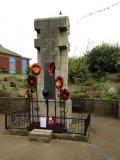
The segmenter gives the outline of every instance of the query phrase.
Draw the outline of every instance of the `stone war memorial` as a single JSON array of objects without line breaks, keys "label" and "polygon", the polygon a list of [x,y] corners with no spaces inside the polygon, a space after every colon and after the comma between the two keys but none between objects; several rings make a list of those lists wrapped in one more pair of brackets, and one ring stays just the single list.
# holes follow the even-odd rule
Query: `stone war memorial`
[{"label": "stone war memorial", "polygon": [[[72,112],[72,103],[70,98],[70,94],[68,90],[68,53],[70,49],[70,45],[68,39],[70,32],[70,24],[68,16],[62,16],[58,17],[46,18],[34,19],[34,28],[37,34],[37,38],[34,41],[34,46],[37,50],[37,60],[38,62],[29,67],[27,80],[29,88],[26,92],[26,100],[28,107],[28,111],[18,111],[11,114],[5,114],[5,126],[7,130],[12,129],[16,129],[25,130],[30,132],[30,138],[33,139],[42,139],[49,140],[53,137],[57,138],[58,137],[68,139],[77,139],[82,138],[86,139],[89,130],[90,122],[90,114],[86,113],[82,113],[76,116]],[[63,133],[65,135],[62,137]]]},{"label": "stone war memorial", "polygon": [[[45,89],[49,92],[49,97],[48,95],[49,101],[49,112],[53,112],[48,114],[54,114],[54,106],[53,101],[55,98],[57,102],[58,100],[58,90],[55,86],[55,78],[59,76],[63,77],[64,83],[64,88],[68,89],[68,52],[70,48],[69,42],[68,41],[68,37],[70,28],[69,19],[68,17],[54,17],[56,18],[52,18],[36,19],[34,22],[34,29],[36,30],[37,34],[37,39],[35,39],[35,48],[37,49],[38,65],[39,63],[42,69],[41,73],[38,78],[38,82],[37,86],[38,90],[38,95],[39,99],[43,99],[42,91]],[[55,71],[55,75],[49,76],[48,69],[49,65],[51,64],[54,63],[56,67]],[[65,104],[67,108],[67,114],[69,113],[70,116],[72,109],[71,102],[69,99]],[[43,108],[41,105],[40,110],[44,114],[46,113],[45,108],[43,103]],[[57,109],[56,113],[58,117],[59,116],[60,110],[57,104]]]},{"label": "stone war memorial", "polygon": [[54,77],[48,75],[47,69],[50,63],[54,62],[56,66],[55,75],[56,78],[59,74],[60,75],[63,77],[64,81],[64,87],[67,88],[68,82],[68,51],[70,50],[70,46],[68,41],[68,37],[70,28],[69,19],[68,17],[57,17],[55,18],[50,18],[40,19],[36,19],[34,22],[34,29],[36,30],[37,34],[37,39],[35,39],[35,47],[37,50],[38,62],[41,66],[42,70],[43,70],[38,79],[38,85],[39,97],[42,98],[42,91],[45,87],[46,88],[49,90],[50,94],[50,99],[56,98],[53,96],[55,95],[54,92],[55,85],[54,84]]},{"label": "stone war memorial", "polygon": [[[68,17],[57,17],[53,18],[37,19],[34,22],[34,29],[36,30],[37,34],[37,39],[35,39],[35,47],[37,50],[38,64],[39,64],[41,68],[41,72],[37,79],[37,104],[36,108],[32,106],[30,113],[32,116],[31,121],[37,121],[41,127],[45,127],[48,125],[53,125],[50,123],[56,123],[56,121],[59,123],[57,128],[62,127],[60,126],[64,124],[65,128],[63,126],[63,130],[67,128],[68,128],[71,122],[70,120],[66,120],[66,117],[71,117],[72,111],[72,107],[71,100],[65,99],[68,101],[63,101],[61,97],[60,99],[61,91],[63,90],[67,91],[68,79],[68,57],[69,45],[68,38],[70,26]],[[58,83],[60,78],[62,82],[62,83],[61,87],[56,86],[56,79],[58,79]],[[50,66],[51,67],[54,66],[54,72],[51,76],[50,70]],[[37,115],[37,119],[33,116],[33,115]],[[33,102],[33,104],[35,107],[35,102]],[[64,89],[61,88],[64,86]],[[38,121],[38,117],[39,115],[39,119]]]}]

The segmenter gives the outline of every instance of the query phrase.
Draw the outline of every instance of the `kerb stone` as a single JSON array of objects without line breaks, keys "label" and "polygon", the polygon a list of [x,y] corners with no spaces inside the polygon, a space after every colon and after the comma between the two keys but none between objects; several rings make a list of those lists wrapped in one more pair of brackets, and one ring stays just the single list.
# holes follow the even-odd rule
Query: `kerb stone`
[{"label": "kerb stone", "polygon": [[30,135],[30,140],[40,141],[47,142],[48,142],[52,139],[52,135],[53,131],[52,130],[38,129],[34,129],[30,132],[29,137]]}]

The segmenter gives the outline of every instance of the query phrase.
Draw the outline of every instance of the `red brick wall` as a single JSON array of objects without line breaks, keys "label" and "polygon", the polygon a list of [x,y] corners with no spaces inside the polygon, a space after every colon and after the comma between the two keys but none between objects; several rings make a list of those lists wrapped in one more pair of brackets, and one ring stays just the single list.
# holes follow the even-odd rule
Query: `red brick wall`
[{"label": "red brick wall", "polygon": [[17,74],[21,74],[22,72],[22,63],[20,58],[16,58],[16,72]]},{"label": "red brick wall", "polygon": [[4,55],[0,55],[0,68],[5,68],[9,69],[9,56]]},{"label": "red brick wall", "polygon": [[[0,52],[0,68],[7,68],[9,71],[9,58],[10,56]],[[15,57],[16,61],[16,73],[18,74],[22,74],[22,59],[19,57]],[[27,58],[27,65],[29,65],[29,61]]]}]

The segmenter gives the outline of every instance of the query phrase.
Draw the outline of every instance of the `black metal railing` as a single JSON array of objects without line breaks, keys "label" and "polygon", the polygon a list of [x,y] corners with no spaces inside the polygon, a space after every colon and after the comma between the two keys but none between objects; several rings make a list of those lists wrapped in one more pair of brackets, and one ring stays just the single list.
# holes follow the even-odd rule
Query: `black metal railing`
[{"label": "black metal railing", "polygon": [[5,114],[5,128],[8,129],[24,129],[28,126],[26,125],[29,125],[29,116],[27,111],[25,110],[21,110],[19,111],[8,113]]},{"label": "black metal railing", "polygon": [[87,132],[87,131],[90,126],[91,118],[91,114],[89,113],[85,121],[85,131],[84,132],[86,136]]},{"label": "black metal railing", "polygon": [[29,116],[29,113],[23,110],[15,112],[5,114],[5,128],[8,129],[25,129],[30,130],[39,128],[44,129],[51,129],[56,133],[66,133],[75,134],[86,135],[88,129],[90,124],[90,113],[84,113],[79,116],[77,115],[75,118],[75,114],[73,118],[61,117],[57,117],[53,116],[49,117],[43,116]]}]

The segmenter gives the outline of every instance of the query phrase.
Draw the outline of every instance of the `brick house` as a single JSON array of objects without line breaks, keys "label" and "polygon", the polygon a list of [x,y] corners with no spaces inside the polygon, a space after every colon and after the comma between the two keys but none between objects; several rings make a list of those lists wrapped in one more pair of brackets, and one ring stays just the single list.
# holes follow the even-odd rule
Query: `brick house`
[{"label": "brick house", "polygon": [[11,73],[22,74],[26,74],[26,68],[29,64],[30,59],[31,60],[30,58],[21,56],[21,55],[14,52],[10,50],[5,48],[1,45],[0,46],[0,71],[2,72]]}]

